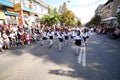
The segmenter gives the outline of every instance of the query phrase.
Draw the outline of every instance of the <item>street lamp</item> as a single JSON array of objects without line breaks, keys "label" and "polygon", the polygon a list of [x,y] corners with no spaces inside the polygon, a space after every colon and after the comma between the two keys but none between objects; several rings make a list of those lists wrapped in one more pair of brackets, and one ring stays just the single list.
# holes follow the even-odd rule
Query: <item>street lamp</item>
[{"label": "street lamp", "polygon": [[62,4],[65,4],[65,6],[67,2],[70,3],[70,0],[67,1]]}]

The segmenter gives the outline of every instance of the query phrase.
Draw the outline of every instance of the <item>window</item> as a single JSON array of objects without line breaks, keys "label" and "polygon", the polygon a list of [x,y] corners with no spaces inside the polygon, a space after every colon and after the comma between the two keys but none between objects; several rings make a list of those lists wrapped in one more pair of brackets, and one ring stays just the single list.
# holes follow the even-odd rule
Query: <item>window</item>
[{"label": "window", "polygon": [[36,9],[36,5],[37,4],[33,3],[33,7],[32,7],[35,11]]},{"label": "window", "polygon": [[14,0],[5,0],[5,1],[14,3]]},{"label": "window", "polygon": [[43,13],[43,8],[41,8],[41,13]]},{"label": "window", "polygon": [[28,9],[30,4],[28,0],[23,0],[23,6],[28,7]]}]

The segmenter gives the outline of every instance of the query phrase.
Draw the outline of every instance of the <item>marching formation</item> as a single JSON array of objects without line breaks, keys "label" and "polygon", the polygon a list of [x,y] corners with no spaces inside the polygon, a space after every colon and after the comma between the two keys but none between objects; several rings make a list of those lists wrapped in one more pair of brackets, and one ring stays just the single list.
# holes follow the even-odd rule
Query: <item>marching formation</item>
[{"label": "marching formation", "polygon": [[49,29],[45,28],[40,32],[41,36],[40,35],[41,39],[41,46],[43,46],[45,42],[45,41],[49,41],[48,47],[51,48],[52,48],[52,47],[54,44],[54,40],[57,40],[58,44],[59,43],[58,47],[58,51],[59,53],[62,49],[62,48],[67,46],[70,42],[71,41],[72,43],[73,41],[76,46],[76,52],[74,53],[78,54],[79,52],[79,50],[80,46],[84,45],[85,47],[86,43],[87,39],[88,39],[90,34],[89,35],[89,30],[86,28],[85,27],[82,31],[80,28],[68,28],[66,27],[58,29],[60,30],[53,29],[51,26]]}]

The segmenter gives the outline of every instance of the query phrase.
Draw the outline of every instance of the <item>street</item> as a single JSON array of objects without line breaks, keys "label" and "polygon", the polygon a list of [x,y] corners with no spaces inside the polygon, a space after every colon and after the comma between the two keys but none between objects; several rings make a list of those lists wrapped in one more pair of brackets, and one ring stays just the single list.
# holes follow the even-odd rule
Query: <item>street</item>
[{"label": "street", "polygon": [[109,39],[102,35],[100,35],[93,33],[90,37],[88,43],[86,47],[84,47],[82,52],[84,53],[82,59],[83,59],[81,63],[80,56],[80,55],[75,56],[75,47],[74,43],[69,43],[69,45],[67,47],[63,48],[61,52],[58,52],[58,44],[56,40],[55,43],[52,48],[48,48],[48,46],[46,45],[40,46],[40,41],[36,42],[38,43],[33,43],[29,45],[26,45],[22,47],[17,47],[7,50],[6,50],[2,53],[0,53],[0,80],[120,80],[120,55],[120,41],[116,40]]}]

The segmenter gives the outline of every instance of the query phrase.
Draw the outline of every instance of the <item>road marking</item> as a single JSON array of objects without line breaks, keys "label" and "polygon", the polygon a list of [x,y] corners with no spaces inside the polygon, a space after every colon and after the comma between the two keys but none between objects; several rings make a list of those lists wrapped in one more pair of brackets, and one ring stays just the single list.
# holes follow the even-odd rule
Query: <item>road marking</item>
[{"label": "road marking", "polygon": [[86,47],[84,47],[83,50],[82,62],[82,66],[84,66],[85,68],[86,64]]},{"label": "road marking", "polygon": [[84,46],[85,47],[80,47],[80,52],[78,56],[78,63],[82,63],[82,67],[83,65],[85,68],[86,64],[86,47]]},{"label": "road marking", "polygon": [[83,50],[80,46],[80,52],[78,58],[78,63],[81,63],[82,61],[82,54]]}]

